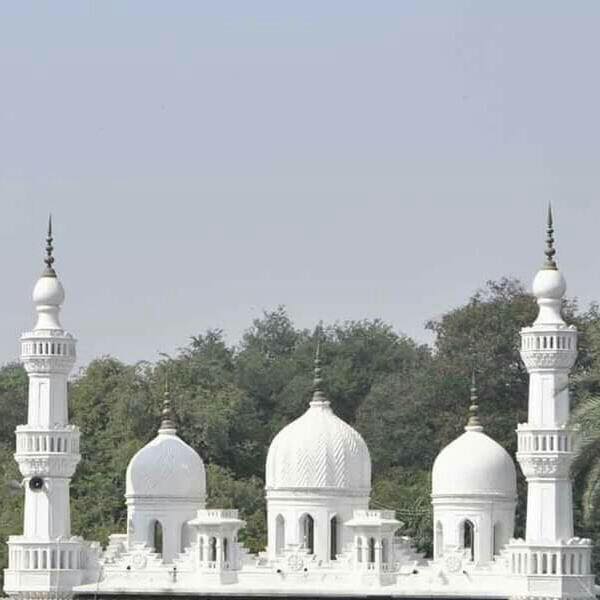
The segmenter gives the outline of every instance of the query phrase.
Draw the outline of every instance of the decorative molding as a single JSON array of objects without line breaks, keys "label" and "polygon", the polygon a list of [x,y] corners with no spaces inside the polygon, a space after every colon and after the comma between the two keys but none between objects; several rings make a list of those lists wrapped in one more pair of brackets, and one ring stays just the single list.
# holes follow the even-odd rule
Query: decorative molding
[{"label": "decorative molding", "polygon": [[25,477],[39,476],[52,477],[68,478],[72,477],[81,458],[79,454],[69,454],[57,453],[42,455],[44,454],[15,454],[15,459],[18,463],[21,474]]},{"label": "decorative molding", "polygon": [[71,371],[76,359],[76,356],[38,355],[34,358],[27,356],[22,358],[23,365],[27,373],[42,373],[67,374]]},{"label": "decorative molding", "polygon": [[554,453],[536,452],[517,452],[517,459],[526,478],[541,477],[564,478],[568,478],[570,466],[572,462],[573,453],[562,453],[558,454]]},{"label": "decorative molding", "polygon": [[577,351],[573,350],[566,350],[548,349],[546,350],[521,350],[521,357],[525,365],[528,370],[539,368],[556,369],[563,369],[568,370],[572,368],[575,362],[577,355]]}]

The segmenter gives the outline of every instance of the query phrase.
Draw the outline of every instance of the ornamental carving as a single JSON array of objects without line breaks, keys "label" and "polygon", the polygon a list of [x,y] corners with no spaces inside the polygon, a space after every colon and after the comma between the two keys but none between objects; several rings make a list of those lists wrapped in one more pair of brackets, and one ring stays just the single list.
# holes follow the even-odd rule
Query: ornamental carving
[{"label": "ornamental carving", "polygon": [[140,552],[134,553],[131,557],[131,564],[133,568],[137,570],[141,570],[145,568],[147,564],[147,558],[145,554]]},{"label": "ornamental carving", "polygon": [[66,356],[39,356],[36,358],[24,358],[23,363],[25,369],[27,373],[70,373],[75,361],[75,356],[64,357]]},{"label": "ornamental carving", "polygon": [[517,453],[517,458],[525,477],[554,477],[565,478],[569,476],[569,470],[572,459],[570,455],[561,456],[544,454],[540,453],[535,454]]},{"label": "ornamental carving", "polygon": [[577,352],[573,350],[527,350],[521,352],[521,357],[527,369],[540,368],[549,368],[568,369],[572,368],[577,356]]},{"label": "ornamental carving", "polygon": [[269,449],[266,465],[266,485],[268,489],[305,489],[309,488],[351,491],[364,491],[367,496],[371,480],[370,459],[368,449],[360,434],[336,416],[329,407],[312,406],[299,418],[284,428],[274,439]]},{"label": "ornamental carving", "polygon": [[64,330],[58,329],[40,329],[42,330],[37,330],[26,332],[21,335],[21,340],[26,341],[26,340],[35,338],[38,342],[39,341],[44,338],[63,338],[69,341],[74,341],[75,339],[72,334]]},{"label": "ornamental carving", "polygon": [[18,462],[21,473],[24,477],[40,476],[59,477],[72,477],[80,458],[80,455],[46,456],[34,456],[30,455],[16,454],[14,459]]},{"label": "ornamental carving", "polygon": [[450,573],[456,573],[460,571],[462,566],[462,558],[457,554],[450,554],[444,559],[445,569]]},{"label": "ornamental carving", "polygon": [[304,565],[304,561],[302,556],[296,553],[287,556],[287,564],[288,568],[292,571],[300,571]]}]

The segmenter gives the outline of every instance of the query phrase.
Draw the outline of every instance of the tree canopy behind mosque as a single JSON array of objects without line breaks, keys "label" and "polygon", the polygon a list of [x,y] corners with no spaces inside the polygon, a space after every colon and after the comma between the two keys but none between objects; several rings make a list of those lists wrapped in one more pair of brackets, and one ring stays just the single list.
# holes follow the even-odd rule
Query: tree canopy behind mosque
[{"label": "tree canopy behind mosque", "polygon": [[[71,421],[80,427],[82,459],[72,483],[72,531],[105,544],[109,534],[126,530],[125,469],[132,455],[155,435],[160,419],[160,407],[167,373],[180,436],[199,452],[207,465],[209,507],[238,507],[247,523],[243,540],[252,551],[262,550],[266,541],[264,490],[264,466],[269,443],[277,431],[306,410],[310,397],[316,332],[297,328],[282,306],[254,321],[237,347],[229,346],[218,329],[193,336],[182,350],[153,364],[144,361],[129,366],[107,356],[93,361],[70,383]],[[468,416],[470,373],[476,370],[481,418],[486,431],[514,455],[516,448],[516,423],[526,421],[528,376],[519,356],[519,329],[532,323],[538,310],[533,299],[515,279],[490,282],[461,306],[425,324],[433,336],[432,346],[419,344],[378,319],[324,325],[320,334],[324,389],[337,414],[363,433],[373,460],[373,507],[395,509],[407,535],[412,535],[421,549],[431,550],[430,472],[436,453],[460,434]],[[13,483],[21,479],[13,457],[15,425],[26,422],[27,378],[20,364],[8,364],[0,369],[0,538],[22,530],[22,497]],[[583,313],[572,300],[564,304],[565,317],[581,331],[580,352],[573,379],[573,401],[600,393],[600,315],[595,305]],[[600,516],[585,520],[576,511],[576,533],[600,540]],[[526,482],[520,475],[516,535],[523,535]],[[6,566],[6,545],[0,544],[0,567]],[[580,505],[580,486],[575,486],[575,503]],[[585,465],[578,477],[585,478]]]}]

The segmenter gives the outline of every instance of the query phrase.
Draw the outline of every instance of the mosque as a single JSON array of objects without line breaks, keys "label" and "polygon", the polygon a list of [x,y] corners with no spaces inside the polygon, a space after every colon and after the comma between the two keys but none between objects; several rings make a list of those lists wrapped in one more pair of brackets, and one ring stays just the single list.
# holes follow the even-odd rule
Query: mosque
[{"label": "mosque", "polygon": [[432,487],[434,554],[431,559],[418,554],[393,511],[370,509],[371,463],[368,448],[360,434],[336,415],[322,389],[322,369],[317,348],[314,372],[314,389],[305,413],[276,434],[269,449],[265,469],[268,539],[265,551],[253,556],[237,538],[245,523],[234,509],[205,508],[206,480],[202,458],[179,435],[167,393],[157,435],[131,459],[126,474],[127,531],[112,534],[105,549],[70,532],[69,484],[79,460],[79,429],[68,422],[67,379],[76,358],[76,338],[62,327],[59,314],[66,295],[54,267],[51,223],[48,232],[46,267],[32,291],[38,322],[21,337],[21,358],[29,376],[28,423],[17,427],[15,458],[22,474],[25,498],[23,533],[8,539],[9,564],[5,572],[5,594],[22,600],[186,597],[224,597],[361,598],[365,597],[543,599],[592,598],[597,590],[591,570],[591,541],[573,536],[572,486],[569,471],[577,443],[577,431],[569,425],[568,376],[577,356],[577,330],[562,319],[561,304],[567,286],[555,260],[552,215],[548,213],[546,261],[535,277],[532,288],[540,310],[535,322],[521,331],[521,355],[530,377],[527,423],[515,424],[518,441],[517,459],[527,482],[526,538],[515,540],[516,467],[509,453],[485,433],[479,421],[476,390],[472,385],[470,414],[463,433],[439,453],[432,470]]}]

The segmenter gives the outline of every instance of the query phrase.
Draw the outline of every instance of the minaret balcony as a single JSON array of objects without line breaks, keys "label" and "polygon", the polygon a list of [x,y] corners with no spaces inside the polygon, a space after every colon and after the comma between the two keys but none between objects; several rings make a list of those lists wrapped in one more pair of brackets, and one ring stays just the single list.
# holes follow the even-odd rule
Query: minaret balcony
[{"label": "minaret balcony", "polygon": [[87,545],[79,536],[68,539],[59,539],[51,541],[37,541],[29,540],[23,536],[11,536],[8,541],[9,551],[9,570],[74,570],[86,568],[86,553]]},{"label": "minaret balcony", "polygon": [[574,429],[534,429],[525,424],[520,424],[517,429],[518,439],[518,447],[517,458],[525,477],[568,478],[570,468],[578,442],[578,431]]},{"label": "minaret balcony", "polygon": [[547,577],[556,576],[587,576],[592,575],[591,564],[591,543],[589,539],[573,538],[567,541],[549,544],[530,544],[521,539],[512,539],[507,547],[506,555],[510,573],[514,575],[543,576]]},{"label": "minaret balcony", "polygon": [[21,338],[21,358],[27,372],[40,373],[58,372],[67,373],[71,370],[76,359],[76,341],[71,334],[58,330],[44,330],[25,333]]},{"label": "minaret balcony", "polygon": [[48,453],[53,454],[79,454],[79,442],[80,434],[79,429],[75,426],[71,425],[54,429],[33,428],[27,425],[22,426],[18,426],[16,430],[16,453],[20,455],[31,454],[44,454]]},{"label": "minaret balcony", "polygon": [[518,452],[568,453],[573,453],[576,451],[579,437],[579,433],[577,429],[561,428],[552,429],[544,428],[545,429],[531,427],[527,424],[519,424],[517,429],[518,441]]},{"label": "minaret balcony", "polygon": [[78,537],[41,542],[30,540],[22,536],[11,536],[8,541],[8,567],[5,571],[5,582],[4,591],[10,595],[14,591],[21,597],[36,597],[38,592],[40,598],[47,597],[48,590],[57,590],[56,597],[69,597],[68,593],[58,593],[68,590],[82,583],[85,570],[93,564],[94,558],[88,544]]},{"label": "minaret balcony", "polygon": [[537,369],[571,369],[577,357],[577,331],[573,326],[561,327],[546,328],[532,327],[521,329],[521,347],[520,351],[522,359],[528,370]]}]

